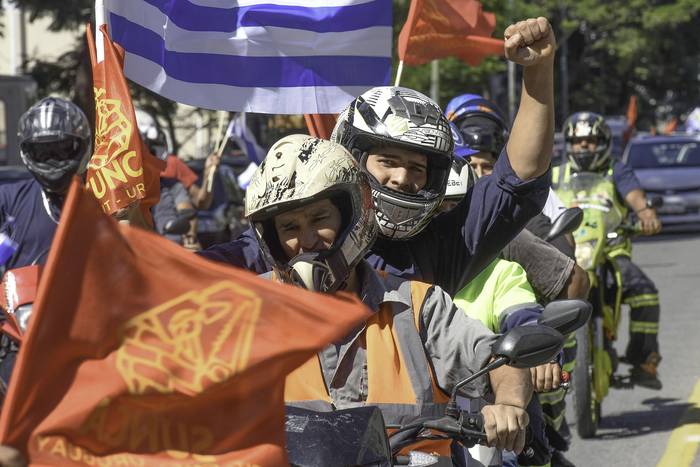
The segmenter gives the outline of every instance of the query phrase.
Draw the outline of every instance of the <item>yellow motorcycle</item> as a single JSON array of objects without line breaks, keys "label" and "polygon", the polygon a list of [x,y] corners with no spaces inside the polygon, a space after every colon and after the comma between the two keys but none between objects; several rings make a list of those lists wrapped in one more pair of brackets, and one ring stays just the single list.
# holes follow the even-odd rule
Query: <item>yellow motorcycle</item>
[{"label": "yellow motorcycle", "polygon": [[612,198],[615,192],[610,190],[610,180],[598,173],[580,172],[573,174],[556,189],[557,193],[567,207],[577,207],[583,210],[583,222],[573,234],[576,242],[576,259],[579,266],[588,272],[591,285],[589,300],[593,307],[593,314],[588,325],[578,329],[576,336],[577,344],[576,363],[574,368],[572,385],[578,435],[584,438],[589,438],[595,435],[601,415],[601,403],[608,393],[618,360],[613,344],[616,339],[620,319],[621,291],[621,277],[610,258],[615,246],[627,241],[631,228],[624,225],[623,213]]}]

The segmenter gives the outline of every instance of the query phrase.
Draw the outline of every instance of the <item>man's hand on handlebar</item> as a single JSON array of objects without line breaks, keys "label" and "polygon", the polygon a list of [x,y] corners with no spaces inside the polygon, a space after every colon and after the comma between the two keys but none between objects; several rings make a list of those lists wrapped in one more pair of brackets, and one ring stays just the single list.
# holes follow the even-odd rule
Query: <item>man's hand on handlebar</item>
[{"label": "man's hand on handlebar", "polygon": [[546,392],[554,390],[559,387],[561,378],[561,366],[556,362],[552,362],[529,369],[532,379],[533,388],[535,392]]},{"label": "man's hand on handlebar", "polygon": [[486,405],[481,412],[484,418],[484,427],[487,437],[487,445],[499,449],[511,450],[519,454],[523,450],[526,440],[526,428],[529,422],[529,416],[523,408],[502,404]]},{"label": "man's hand on handlebar", "polygon": [[653,235],[657,233],[661,230],[661,223],[658,218],[654,209],[648,207],[636,212],[639,219],[642,232],[645,235]]}]

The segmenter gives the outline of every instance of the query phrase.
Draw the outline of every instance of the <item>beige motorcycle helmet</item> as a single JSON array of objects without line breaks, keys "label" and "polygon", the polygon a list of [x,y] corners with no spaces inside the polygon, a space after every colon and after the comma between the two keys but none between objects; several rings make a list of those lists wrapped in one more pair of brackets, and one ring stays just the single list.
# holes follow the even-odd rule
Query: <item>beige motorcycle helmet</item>
[{"label": "beige motorcycle helmet", "polygon": [[[290,135],[280,140],[271,147],[265,159],[255,172],[246,191],[245,213],[253,227],[263,253],[283,281],[295,284],[310,290],[330,293],[343,287],[352,270],[365,255],[375,240],[378,229],[376,223],[371,191],[367,178],[351,154],[340,145],[306,135]],[[324,251],[299,254],[290,260],[284,253],[274,225],[274,217],[280,214],[326,198],[330,199],[341,213],[342,222],[339,232],[330,248]]]}]

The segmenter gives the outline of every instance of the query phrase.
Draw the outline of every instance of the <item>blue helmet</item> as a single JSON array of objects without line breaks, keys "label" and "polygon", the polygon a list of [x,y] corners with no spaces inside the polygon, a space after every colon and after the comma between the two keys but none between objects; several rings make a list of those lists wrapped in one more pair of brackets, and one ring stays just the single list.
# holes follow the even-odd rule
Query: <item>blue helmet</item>
[{"label": "blue helmet", "polygon": [[457,158],[469,160],[469,156],[479,151],[474,151],[466,144],[461,132],[457,126],[453,122],[449,122],[450,129],[453,137],[454,143],[454,147],[453,151],[456,159]]},{"label": "blue helmet", "polygon": [[[447,104],[446,113],[448,120],[454,124],[461,136],[461,148],[455,148],[455,154],[462,157],[466,157],[482,151],[489,152],[498,157],[508,136],[508,127],[498,108],[491,102],[481,96],[474,94],[464,94],[454,98]],[[457,138],[455,140],[457,146]]]}]

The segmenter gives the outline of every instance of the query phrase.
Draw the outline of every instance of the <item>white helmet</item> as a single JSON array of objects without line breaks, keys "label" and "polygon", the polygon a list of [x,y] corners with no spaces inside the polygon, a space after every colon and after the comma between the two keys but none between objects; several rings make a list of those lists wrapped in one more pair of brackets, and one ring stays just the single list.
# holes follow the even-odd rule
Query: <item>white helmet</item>
[{"label": "white helmet", "polygon": [[[253,176],[246,191],[246,214],[253,226],[263,252],[283,280],[300,285],[310,290],[329,292],[335,291],[344,284],[352,270],[365,255],[375,240],[377,229],[369,184],[367,178],[349,152],[340,145],[306,135],[290,135],[280,140],[272,146],[264,160]],[[289,261],[284,254],[274,226],[274,217],[283,212],[301,207],[309,203],[327,198],[331,199],[341,212],[342,221],[341,230],[330,249],[321,252],[303,253]]]},{"label": "white helmet", "polygon": [[476,179],[476,175],[467,160],[456,156],[453,162],[448,181],[444,199],[459,201],[465,196],[467,192],[474,184]]},{"label": "white helmet", "polygon": [[428,224],[440,205],[448,178],[453,154],[453,139],[448,122],[438,105],[428,97],[416,91],[401,87],[376,87],[366,92],[352,102],[340,116],[330,139],[346,147],[361,164],[362,169],[366,172],[366,159],[370,149],[384,146],[397,147],[417,152],[427,157],[428,172],[426,186],[415,194],[396,191],[384,186],[369,174],[380,232],[384,236],[397,239],[407,239],[416,235]]},{"label": "white helmet", "polygon": [[138,129],[144,143],[152,154],[161,160],[165,160],[169,151],[167,138],[165,132],[161,129],[160,125],[154,117],[149,113],[136,107],[135,113]]}]

